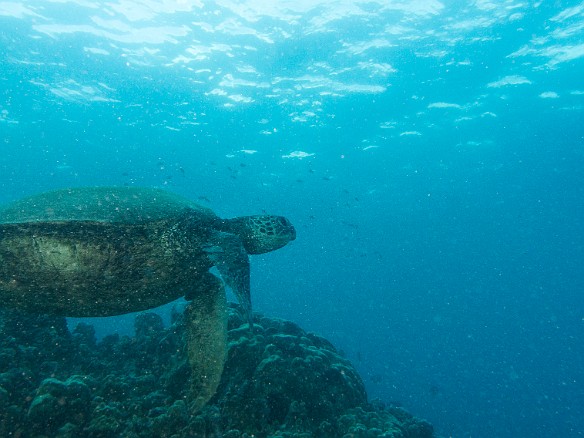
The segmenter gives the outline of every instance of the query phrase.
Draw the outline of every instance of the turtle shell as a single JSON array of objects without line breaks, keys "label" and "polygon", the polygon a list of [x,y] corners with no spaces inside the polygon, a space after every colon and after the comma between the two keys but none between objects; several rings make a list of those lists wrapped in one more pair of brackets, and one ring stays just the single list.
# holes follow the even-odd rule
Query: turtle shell
[{"label": "turtle shell", "polygon": [[86,187],[78,188],[62,189],[31,196],[14,202],[0,208],[0,223],[58,222],[69,221],[88,221],[133,224],[163,219],[179,215],[187,209],[191,210],[202,219],[213,221],[217,217],[211,209],[199,205],[185,198],[159,189],[127,187]]}]

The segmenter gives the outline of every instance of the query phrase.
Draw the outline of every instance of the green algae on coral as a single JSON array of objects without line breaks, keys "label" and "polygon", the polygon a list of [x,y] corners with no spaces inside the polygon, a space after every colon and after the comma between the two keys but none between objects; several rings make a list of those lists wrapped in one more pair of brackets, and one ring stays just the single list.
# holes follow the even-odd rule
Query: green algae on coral
[{"label": "green algae on coral", "polygon": [[[160,317],[152,313],[137,316],[135,337],[111,335],[96,343],[92,327],[82,323],[70,334],[62,318],[24,315],[0,310],[0,323],[5,335],[0,341],[0,358],[13,353],[12,359],[0,362],[0,436],[93,437],[220,437],[224,438],[259,437],[320,437],[324,438],[357,437],[431,438],[432,426],[397,408],[386,408],[369,404],[361,378],[348,360],[342,357],[327,340],[306,332],[292,322],[255,315],[253,334],[235,305],[229,308],[228,352],[224,372],[215,395],[199,413],[193,416],[189,388],[192,369],[188,364],[183,316],[177,312],[171,326],[165,328]],[[60,345],[60,361],[50,351],[53,345]],[[22,333],[15,328],[35,327]]]}]

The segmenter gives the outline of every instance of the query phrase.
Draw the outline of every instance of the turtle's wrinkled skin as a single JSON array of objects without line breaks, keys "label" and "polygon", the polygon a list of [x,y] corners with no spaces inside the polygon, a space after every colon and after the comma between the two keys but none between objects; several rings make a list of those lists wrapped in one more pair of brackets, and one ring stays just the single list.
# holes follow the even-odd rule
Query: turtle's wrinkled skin
[{"label": "turtle's wrinkled skin", "polygon": [[187,343],[190,363],[193,369],[193,390],[196,408],[201,408],[214,393],[220,379],[226,352],[226,332],[225,291],[223,283],[208,270],[215,265],[226,284],[234,290],[246,313],[247,319],[251,321],[248,254],[257,254],[278,249],[295,238],[295,229],[286,218],[275,216],[251,216],[225,220],[218,217],[209,209],[167,192],[154,189],[97,187],[60,190],[26,198],[0,209],[0,306],[16,308],[31,312],[70,316],[109,316],[149,309],[172,301],[182,296],[190,300],[187,310]]}]

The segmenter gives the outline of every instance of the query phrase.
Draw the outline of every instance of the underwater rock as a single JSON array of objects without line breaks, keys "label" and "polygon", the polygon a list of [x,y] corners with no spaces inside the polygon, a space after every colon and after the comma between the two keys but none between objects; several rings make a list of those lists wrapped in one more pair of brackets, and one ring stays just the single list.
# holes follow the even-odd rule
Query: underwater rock
[{"label": "underwater rock", "polygon": [[135,337],[137,338],[148,337],[153,335],[155,336],[161,333],[164,329],[164,324],[161,316],[155,313],[141,313],[136,316],[134,325],[135,329]]},{"label": "underwater rock", "polygon": [[78,426],[83,426],[87,421],[90,411],[90,390],[84,382],[82,377],[78,376],[72,376],[64,382],[54,378],[50,378],[43,380],[37,390],[37,394],[31,403],[28,412],[28,420],[32,429],[45,434],[49,432],[53,432],[63,427],[68,423]]},{"label": "underwater rock", "polygon": [[277,430],[281,427],[297,430],[314,430],[324,421],[339,415],[347,409],[366,404],[366,395],[363,382],[349,362],[338,354],[331,344],[319,337],[307,334],[295,324],[277,319],[257,318],[253,336],[236,313],[231,313],[229,326],[233,327],[229,332],[229,352],[222,381],[213,401],[223,406],[224,426],[229,429],[235,429],[251,434],[267,428]]},{"label": "underwater rock", "polygon": [[[306,332],[292,322],[255,315],[253,334],[235,304],[229,307],[228,336],[229,350],[221,382],[215,395],[201,411],[194,415],[189,394],[191,368],[188,364],[182,317],[177,311],[170,327],[165,328],[159,315],[151,313],[138,314],[135,323],[135,337],[111,335],[96,343],[94,330],[90,325],[81,323],[69,334],[63,318],[0,313],[0,324],[5,334],[0,340],[0,391],[0,436],[43,437],[229,437],[363,437],[428,438],[433,436],[432,427],[400,409],[368,404],[363,382],[351,364],[324,338]],[[63,356],[58,357],[48,339],[62,343],[57,349]],[[23,325],[29,327],[25,334],[18,332]]]},{"label": "underwater rock", "polygon": [[0,309],[0,331],[4,338],[0,344],[0,374],[13,368],[20,367],[25,363],[29,365],[28,369],[37,368],[46,368],[53,371],[59,367],[66,367],[75,351],[70,333],[64,318],[44,315],[32,315],[8,309]]},{"label": "underwater rock", "polygon": [[81,322],[76,325],[76,326],[72,333],[78,345],[86,345],[89,347],[94,348],[96,344],[96,336],[94,327],[92,325]]}]

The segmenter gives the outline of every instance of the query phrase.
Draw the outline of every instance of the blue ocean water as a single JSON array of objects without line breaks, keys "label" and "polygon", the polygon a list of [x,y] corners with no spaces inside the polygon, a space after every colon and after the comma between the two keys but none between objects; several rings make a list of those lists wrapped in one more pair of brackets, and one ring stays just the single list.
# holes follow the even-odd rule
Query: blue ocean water
[{"label": "blue ocean water", "polygon": [[[0,203],[46,190],[74,186],[127,185],[165,188],[209,206],[224,217],[267,212],[286,215],[297,226],[298,239],[282,250],[252,258],[252,296],[255,311],[292,320],[334,342],[363,374],[370,397],[397,404],[434,424],[439,435],[458,437],[572,437],[584,435],[584,299],[584,237],[584,117],[584,2],[498,1],[260,1],[120,0],[114,1],[48,0],[0,3],[0,129],[3,139],[0,156]],[[99,320],[101,331],[128,330],[127,318]]]}]

